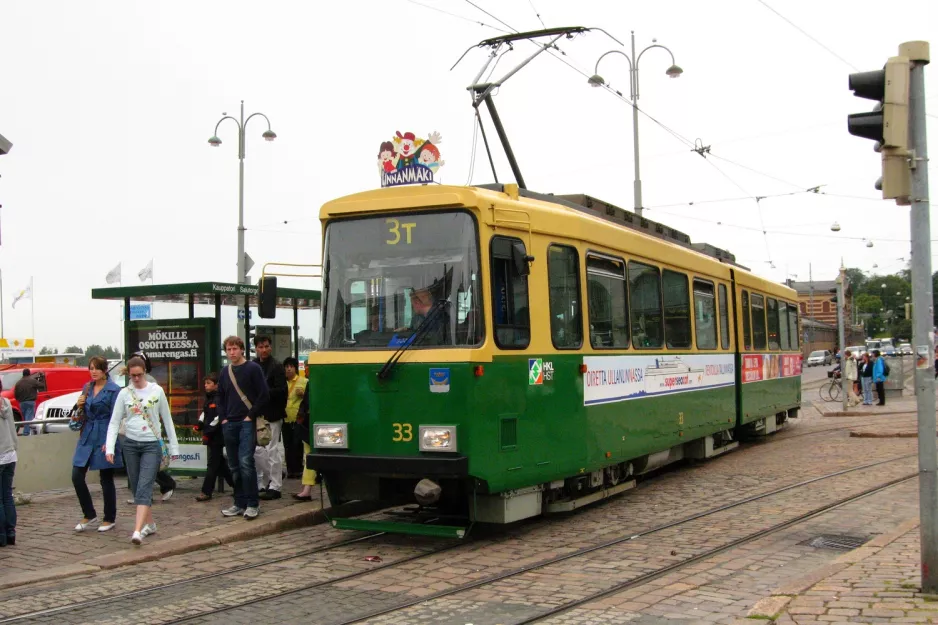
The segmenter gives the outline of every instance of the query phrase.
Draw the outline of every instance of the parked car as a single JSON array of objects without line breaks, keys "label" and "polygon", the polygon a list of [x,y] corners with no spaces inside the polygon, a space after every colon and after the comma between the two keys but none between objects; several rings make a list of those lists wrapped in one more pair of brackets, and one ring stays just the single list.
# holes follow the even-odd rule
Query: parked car
[{"label": "parked car", "polygon": [[22,413],[18,402],[14,396],[14,386],[22,377],[23,370],[27,368],[37,377],[42,385],[36,400],[37,405],[49,399],[80,390],[90,379],[88,369],[83,367],[57,366],[41,362],[39,366],[31,365],[18,365],[4,369],[0,369],[0,380],[3,389],[1,394],[11,402],[16,420],[22,420]]},{"label": "parked car", "polygon": [[859,345],[857,346],[851,346],[846,348],[846,350],[850,351],[853,356],[860,359],[865,352],[866,354],[866,350],[865,346]]},{"label": "parked car", "polygon": [[31,426],[33,433],[57,433],[69,431],[68,423],[41,423],[48,419],[56,419],[69,418],[82,391],[81,390],[52,398],[38,404],[33,422],[41,424]]},{"label": "parked car", "polygon": [[818,350],[811,352],[807,360],[807,366],[827,366],[833,363],[833,354],[828,350]]},{"label": "parked car", "polygon": [[901,343],[898,347],[899,354],[903,356],[908,355],[912,355],[913,351],[912,347],[910,343]]}]

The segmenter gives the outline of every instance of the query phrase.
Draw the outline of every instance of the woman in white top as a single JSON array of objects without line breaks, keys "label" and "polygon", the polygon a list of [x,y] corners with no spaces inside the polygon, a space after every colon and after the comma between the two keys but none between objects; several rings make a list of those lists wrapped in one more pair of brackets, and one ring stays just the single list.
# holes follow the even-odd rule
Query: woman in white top
[{"label": "woman in white top", "polygon": [[119,392],[107,431],[106,452],[106,461],[113,463],[116,443],[121,423],[124,422],[125,436],[122,445],[125,465],[137,508],[135,527],[131,541],[138,546],[145,537],[156,532],[156,526],[152,516],[152,487],[161,463],[161,430],[164,426],[169,443],[169,454],[173,457],[179,456],[178,445],[167,399],[161,387],[146,379],[145,363],[140,357],[133,357],[128,362],[128,369],[132,384]]},{"label": "woman in white top", "polygon": [[17,440],[16,427],[14,423],[15,417],[9,399],[0,396],[0,547],[15,544],[15,531],[17,519],[13,495],[13,482],[17,459]]}]

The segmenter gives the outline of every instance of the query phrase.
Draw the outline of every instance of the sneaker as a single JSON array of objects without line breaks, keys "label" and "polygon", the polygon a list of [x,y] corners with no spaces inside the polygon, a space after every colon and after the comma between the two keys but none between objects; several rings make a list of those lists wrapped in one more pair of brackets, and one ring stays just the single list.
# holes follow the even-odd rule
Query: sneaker
[{"label": "sneaker", "polygon": [[105,532],[111,530],[116,526],[116,522],[104,522],[99,526],[97,531],[101,532]]},{"label": "sneaker", "polygon": [[132,536],[131,541],[134,545],[141,545],[143,541],[143,536],[141,532],[139,532],[135,531]]},{"label": "sneaker", "polygon": [[126,500],[126,503],[129,505],[133,505],[135,502],[134,498],[130,498]]},{"label": "sneaker", "polygon": [[174,489],[170,489],[170,490],[163,494],[161,500],[162,502],[166,502],[170,500],[172,497],[174,493]]},{"label": "sneaker", "polygon": [[245,513],[245,509],[235,505],[229,507],[222,510],[222,514],[227,517],[232,517],[241,515]]},{"label": "sneaker", "polygon": [[82,532],[86,530],[90,524],[96,521],[96,517],[91,519],[83,518],[74,528],[76,532]]},{"label": "sneaker", "polygon": [[259,508],[250,506],[246,508],[243,514],[244,520],[251,520],[256,519],[259,513]]},{"label": "sneaker", "polygon": [[259,499],[264,500],[275,500],[281,498],[281,492],[278,490],[271,489],[259,494]]},{"label": "sneaker", "polygon": [[155,522],[154,523],[145,525],[140,533],[143,538],[156,533],[157,529]]}]

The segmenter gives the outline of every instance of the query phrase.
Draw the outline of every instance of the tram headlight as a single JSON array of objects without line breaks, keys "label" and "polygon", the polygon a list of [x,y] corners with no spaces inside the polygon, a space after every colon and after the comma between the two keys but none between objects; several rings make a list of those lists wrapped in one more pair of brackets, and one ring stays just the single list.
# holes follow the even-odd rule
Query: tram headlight
[{"label": "tram headlight", "polygon": [[428,451],[453,452],[457,451],[457,430],[456,426],[431,426],[419,426],[419,449],[422,451]]},{"label": "tram headlight", "polygon": [[347,449],[348,445],[347,424],[314,424],[314,446],[317,448],[338,448]]}]

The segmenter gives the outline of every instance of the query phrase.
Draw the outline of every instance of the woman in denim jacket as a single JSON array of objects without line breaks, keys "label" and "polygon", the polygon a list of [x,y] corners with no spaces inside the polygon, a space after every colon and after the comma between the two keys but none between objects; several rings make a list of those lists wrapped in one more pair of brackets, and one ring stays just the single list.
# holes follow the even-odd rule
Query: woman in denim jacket
[{"label": "woman in denim jacket", "polygon": [[76,532],[83,532],[96,520],[97,514],[86,481],[87,470],[99,471],[104,503],[104,518],[98,529],[99,533],[111,530],[115,525],[117,510],[114,476],[115,469],[123,466],[118,452],[116,464],[110,463],[105,459],[105,447],[108,427],[116,399],[121,389],[108,376],[107,360],[99,356],[90,359],[89,368],[92,380],[84,388],[77,405],[84,408],[85,419],[73,457],[72,481],[82,509],[83,518],[75,527]]}]

